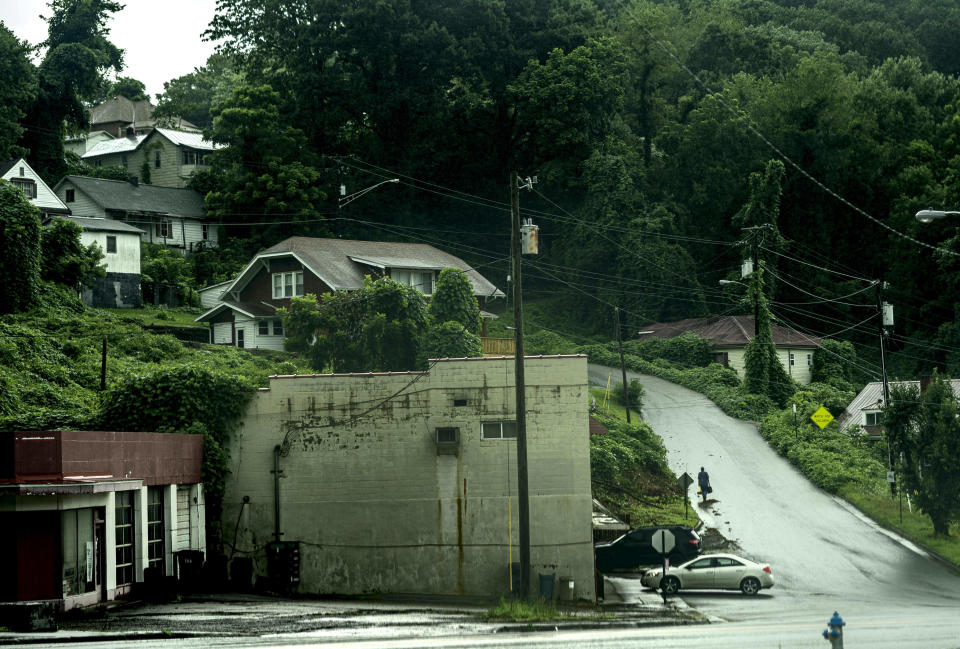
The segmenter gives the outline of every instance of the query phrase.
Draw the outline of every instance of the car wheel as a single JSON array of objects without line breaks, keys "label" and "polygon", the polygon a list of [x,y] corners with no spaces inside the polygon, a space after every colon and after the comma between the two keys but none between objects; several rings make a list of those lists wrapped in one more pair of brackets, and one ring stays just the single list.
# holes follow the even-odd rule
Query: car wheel
[{"label": "car wheel", "polygon": [[680,582],[676,577],[668,576],[663,579],[661,583],[661,588],[665,594],[674,594],[679,590],[680,586]]},{"label": "car wheel", "polygon": [[759,580],[753,577],[747,577],[740,582],[740,589],[744,595],[755,595],[760,591],[761,587]]}]

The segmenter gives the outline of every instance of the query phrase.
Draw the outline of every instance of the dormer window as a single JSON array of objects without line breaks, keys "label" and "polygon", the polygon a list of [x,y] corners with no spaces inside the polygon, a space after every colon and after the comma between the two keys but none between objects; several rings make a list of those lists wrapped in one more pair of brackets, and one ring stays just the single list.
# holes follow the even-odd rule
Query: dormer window
[{"label": "dormer window", "polygon": [[433,287],[433,271],[399,270],[393,269],[390,275],[392,280],[406,285],[416,289],[426,295],[431,295]]},{"label": "dormer window", "polygon": [[879,411],[868,411],[863,413],[864,415],[864,426],[879,426],[881,422],[882,413]]},{"label": "dormer window", "polygon": [[272,275],[273,287],[272,297],[275,299],[295,297],[301,297],[304,295],[303,280],[303,275],[302,271],[297,271],[293,272],[275,273]]}]

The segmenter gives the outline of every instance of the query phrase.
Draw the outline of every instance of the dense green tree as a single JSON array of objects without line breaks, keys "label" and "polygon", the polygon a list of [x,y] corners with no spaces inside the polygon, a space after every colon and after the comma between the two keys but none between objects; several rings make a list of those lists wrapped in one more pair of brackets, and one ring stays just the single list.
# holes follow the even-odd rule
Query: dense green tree
[{"label": "dense green tree", "polygon": [[424,337],[421,353],[423,360],[439,358],[468,358],[483,356],[481,338],[476,334],[471,332],[458,322],[452,321],[447,321],[440,323],[435,323],[430,326]]},{"label": "dense green tree", "polygon": [[286,349],[303,354],[308,357],[312,366],[319,371],[330,370],[337,372],[398,371],[417,369],[423,358],[421,351],[427,323],[426,299],[418,290],[386,278],[374,280],[367,277],[361,289],[349,293],[343,292],[291,299],[291,307],[283,312]]},{"label": "dense green tree", "polygon": [[857,380],[856,368],[857,364],[857,355],[855,347],[851,342],[843,340],[824,339],[814,352],[811,374],[811,382],[828,384],[843,389],[847,389],[856,384]]},{"label": "dense green tree", "polygon": [[153,115],[160,122],[182,118],[203,129],[212,128],[213,122],[211,108],[228,100],[236,88],[243,85],[243,75],[233,64],[231,58],[221,54],[213,54],[207,60],[204,66],[197,68],[192,72],[164,83],[164,92],[158,96],[157,105]]},{"label": "dense green tree", "polygon": [[96,96],[103,74],[112,69],[118,72],[122,69],[122,52],[107,39],[108,30],[105,25],[110,15],[120,10],[123,5],[113,0],[50,0],[52,14],[48,19],[48,38],[43,44],[48,50],[39,67],[39,82],[37,95],[24,120],[25,131],[19,144],[28,149],[32,167],[52,186],[65,172],[63,141],[68,130],[80,130],[86,127],[88,119],[83,102]]},{"label": "dense green tree", "polygon": [[948,378],[935,373],[922,395],[914,386],[897,385],[891,386],[891,403],[884,411],[883,420],[892,455],[897,461],[904,487],[914,495],[914,501],[931,520],[936,535],[948,535],[950,523],[960,514],[960,477],[956,469],[960,456],[960,410]]},{"label": "dense green tree", "polygon": [[433,323],[438,325],[451,321],[455,322],[468,332],[475,334],[479,333],[481,325],[481,318],[478,304],[471,281],[465,272],[457,268],[444,268],[439,275],[428,308],[428,313]]},{"label": "dense green tree", "polygon": [[20,189],[4,180],[0,180],[0,250],[4,251],[0,259],[0,315],[29,309],[36,302],[41,265],[39,210],[28,202]]},{"label": "dense green tree", "polygon": [[74,222],[57,218],[41,229],[41,278],[75,289],[85,286],[92,287],[96,280],[106,276],[105,266],[101,264],[104,255],[96,241],[84,247],[81,242],[82,227]]},{"label": "dense green tree", "polygon": [[0,79],[4,80],[0,87],[0,161],[21,157],[25,151],[16,145],[23,135],[24,128],[23,120],[36,95],[36,71],[30,60],[30,50],[29,45],[21,41],[0,21]]},{"label": "dense green tree", "polygon": [[119,76],[113,82],[104,78],[101,82],[101,90],[95,97],[91,98],[91,103],[98,104],[107,101],[116,97],[124,97],[132,101],[136,101],[149,100],[144,83],[134,78],[125,76]]},{"label": "dense green tree", "polygon": [[170,306],[178,306],[178,300],[186,300],[189,304],[193,299],[190,266],[185,258],[164,245],[143,243],[141,255],[141,278],[145,289],[149,287],[149,293],[152,297],[152,304],[159,305],[164,303]]},{"label": "dense green tree", "polygon": [[[309,163],[302,131],[283,124],[279,111],[280,96],[269,86],[243,87],[237,89],[227,101],[212,108],[213,126],[206,134],[210,139],[227,146],[210,155],[213,172],[211,190],[205,195],[205,205],[208,215],[229,223],[259,223],[255,228],[235,229],[236,233],[265,242],[274,241],[292,233],[291,222],[306,221],[315,223],[311,228],[298,230],[300,234],[321,233],[325,229],[316,223],[316,206],[324,196],[318,187],[319,173]],[[278,221],[280,225],[270,226],[269,221]]]}]

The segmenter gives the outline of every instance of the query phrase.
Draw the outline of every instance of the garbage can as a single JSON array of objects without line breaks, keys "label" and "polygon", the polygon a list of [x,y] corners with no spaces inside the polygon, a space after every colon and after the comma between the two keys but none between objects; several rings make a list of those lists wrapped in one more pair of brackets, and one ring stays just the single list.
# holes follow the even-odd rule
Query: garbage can
[{"label": "garbage can", "polygon": [[574,597],[574,587],[575,585],[574,578],[569,576],[559,576],[558,593],[558,600],[563,601],[573,601]]},{"label": "garbage can", "polygon": [[546,600],[552,600],[554,595],[554,586],[555,576],[552,574],[541,574],[539,576],[539,587],[540,597]]}]

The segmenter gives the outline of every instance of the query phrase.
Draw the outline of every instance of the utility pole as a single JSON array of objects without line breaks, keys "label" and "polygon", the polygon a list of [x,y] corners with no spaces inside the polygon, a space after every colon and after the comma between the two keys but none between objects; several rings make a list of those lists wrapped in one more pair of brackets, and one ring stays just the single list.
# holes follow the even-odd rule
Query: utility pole
[{"label": "utility pole", "polygon": [[759,228],[748,228],[752,230],[752,242],[751,246],[752,250],[753,276],[753,299],[754,319],[755,323],[754,330],[754,337],[759,337],[759,319],[760,315],[759,310],[760,287],[759,262]]},{"label": "utility pole", "polygon": [[518,509],[519,522],[518,526],[520,559],[520,597],[526,600],[529,596],[531,574],[530,554],[529,504],[525,398],[521,270],[521,239],[518,178],[516,171],[510,174],[510,191],[512,222],[511,253],[513,264],[513,286],[514,308],[515,346],[516,422],[517,433]]},{"label": "utility pole", "polygon": [[[883,302],[882,295],[882,291],[885,286],[885,282],[881,281],[877,281],[876,286],[876,294],[878,313],[878,329],[880,348],[880,354],[882,378],[883,398],[884,408],[888,408],[890,403],[889,392],[889,388],[885,358],[885,338],[886,334],[885,327],[887,323],[887,304]],[[888,472],[893,470],[892,463],[892,456],[888,441]],[[895,489],[895,482],[891,482],[891,490]],[[890,323],[892,326],[892,309],[891,311]]]},{"label": "utility pole", "polygon": [[616,329],[622,375],[624,395],[624,399],[626,411],[626,422],[631,423],[630,406],[630,401],[624,355],[621,335],[620,310],[617,306],[615,309],[616,325]]}]

